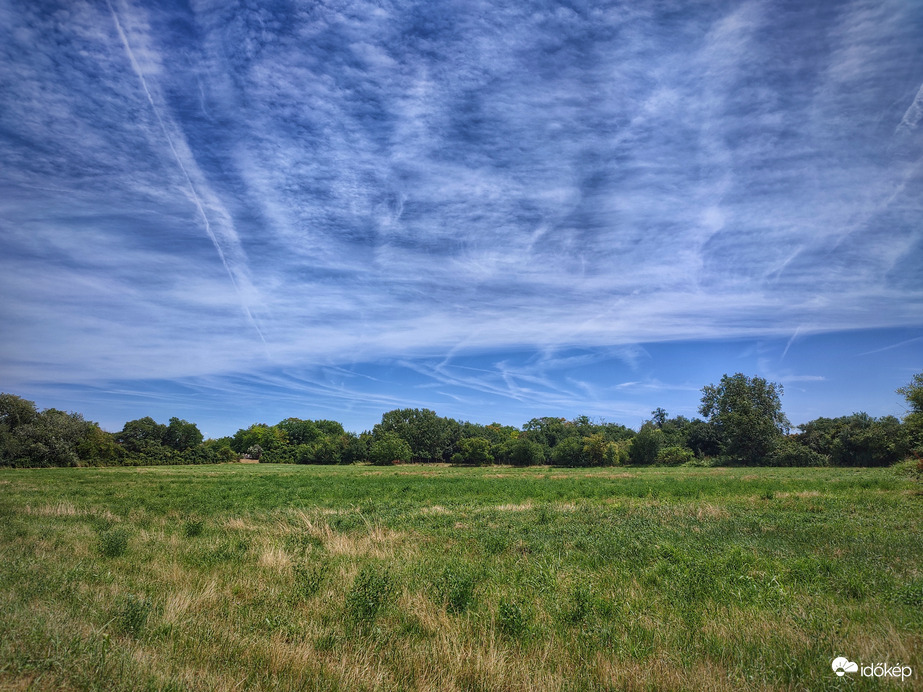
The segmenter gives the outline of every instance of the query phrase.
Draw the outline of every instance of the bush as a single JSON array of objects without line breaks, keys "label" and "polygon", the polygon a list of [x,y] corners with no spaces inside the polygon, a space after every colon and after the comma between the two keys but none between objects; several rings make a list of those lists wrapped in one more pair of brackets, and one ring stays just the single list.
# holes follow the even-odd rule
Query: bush
[{"label": "bush", "polygon": [[508,458],[509,462],[513,465],[522,467],[542,464],[545,460],[545,451],[542,445],[524,438],[520,438],[511,442],[509,447]]},{"label": "bush", "polygon": [[775,449],[766,460],[767,465],[781,467],[802,467],[825,466],[829,465],[828,458],[790,437],[786,437],[777,445]]},{"label": "bush", "polygon": [[479,466],[492,464],[494,460],[491,450],[491,445],[490,441],[482,437],[473,437],[460,440],[458,444],[460,451],[453,455],[452,460],[453,463],[475,465]]},{"label": "bush", "polygon": [[638,433],[632,440],[629,449],[629,456],[631,463],[635,464],[648,465],[655,463],[659,452],[663,444],[663,432],[649,424],[645,424]]},{"label": "bush", "polygon": [[678,466],[694,459],[694,453],[689,449],[679,446],[671,446],[662,448],[657,454],[656,459],[656,464],[666,466]]}]

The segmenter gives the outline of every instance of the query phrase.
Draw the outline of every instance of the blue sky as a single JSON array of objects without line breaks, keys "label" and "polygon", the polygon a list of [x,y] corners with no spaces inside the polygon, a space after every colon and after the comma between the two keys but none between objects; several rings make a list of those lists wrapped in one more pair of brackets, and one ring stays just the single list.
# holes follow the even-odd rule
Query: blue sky
[{"label": "blue sky", "polygon": [[416,405],[462,419],[519,425],[534,415],[592,415],[636,427],[654,407],[694,416],[702,387],[733,371],[770,378],[785,385],[784,407],[793,422],[863,410],[876,415],[904,413],[895,389],[923,369],[923,5],[900,0],[841,2],[229,2],[0,2],[0,388],[48,406],[77,410],[111,430],[144,415],[188,418],[213,437],[289,416],[339,419],[351,430],[369,429],[389,409]]}]

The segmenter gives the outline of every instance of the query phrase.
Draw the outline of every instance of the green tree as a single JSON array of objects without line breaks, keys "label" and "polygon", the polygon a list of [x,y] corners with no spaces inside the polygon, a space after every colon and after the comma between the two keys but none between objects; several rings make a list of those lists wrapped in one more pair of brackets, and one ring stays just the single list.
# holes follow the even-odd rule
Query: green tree
[{"label": "green tree", "polygon": [[458,423],[439,417],[432,409],[396,409],[383,414],[381,422],[374,427],[373,434],[389,432],[396,434],[411,446],[413,460],[424,462],[437,462],[446,460],[455,441],[453,433]]},{"label": "green tree", "polygon": [[452,458],[452,463],[474,465],[478,466],[489,465],[493,463],[494,457],[491,451],[491,445],[490,441],[482,437],[473,437],[460,440],[458,444],[459,450]]},{"label": "green tree", "polygon": [[865,413],[857,413],[843,419],[832,448],[830,458],[832,464],[838,466],[886,466],[900,460],[908,451],[906,434],[898,419],[892,416],[887,416],[877,419]]},{"label": "green tree", "polygon": [[716,429],[720,442],[722,455],[732,460],[748,464],[759,464],[769,456],[790,426],[781,406],[782,386],[759,377],[748,378],[740,372],[732,376],[724,375],[718,385],[708,385],[703,388],[702,403],[699,410]]},{"label": "green tree", "polygon": [[659,452],[664,443],[664,433],[651,422],[646,422],[632,440],[629,447],[629,458],[632,464],[650,465],[655,463]]},{"label": "green tree", "polygon": [[411,461],[413,454],[410,445],[401,437],[393,432],[386,431],[376,434],[369,448],[369,457],[374,465],[389,465],[397,462],[404,463]]},{"label": "green tree", "polygon": [[570,437],[560,440],[558,443],[551,451],[550,459],[552,464],[558,466],[573,467],[577,467],[586,465],[586,460],[583,439],[576,437]]},{"label": "green tree", "polygon": [[913,376],[911,382],[897,390],[906,400],[910,407],[910,411],[903,420],[906,431],[909,447],[918,454],[923,454],[923,373],[918,373]]},{"label": "green tree", "polygon": [[203,441],[203,436],[196,425],[185,420],[180,419],[176,417],[172,417],[163,435],[162,443],[178,451],[184,451],[201,445]]},{"label": "green tree", "polygon": [[543,464],[545,460],[545,447],[541,444],[534,442],[527,438],[522,437],[508,443],[509,447],[506,455],[510,464],[517,466],[530,466]]},{"label": "green tree", "polygon": [[294,445],[311,444],[319,440],[324,434],[313,421],[296,418],[288,418],[278,423],[275,427],[284,433],[289,444]]},{"label": "green tree", "polygon": [[614,457],[613,443],[609,442],[602,433],[595,433],[582,438],[583,453],[586,463],[591,466],[598,466],[611,465]]},{"label": "green tree", "polygon": [[162,446],[163,439],[167,429],[166,425],[158,424],[151,416],[126,422],[122,430],[116,434],[116,441],[124,447],[128,452],[135,453],[151,452]]}]

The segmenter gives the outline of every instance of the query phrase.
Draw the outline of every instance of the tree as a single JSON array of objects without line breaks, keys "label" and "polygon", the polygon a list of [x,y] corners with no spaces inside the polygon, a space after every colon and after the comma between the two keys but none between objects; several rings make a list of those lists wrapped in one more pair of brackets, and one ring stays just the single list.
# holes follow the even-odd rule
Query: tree
[{"label": "tree", "polygon": [[383,432],[376,434],[369,450],[369,457],[374,465],[389,465],[395,463],[408,463],[412,457],[412,451],[410,446],[403,438],[392,432]]},{"label": "tree", "polygon": [[545,457],[544,446],[527,438],[520,438],[509,443],[507,457],[510,463],[515,466],[527,466],[538,465],[544,463]]},{"label": "tree", "polygon": [[651,412],[651,422],[658,428],[663,428],[664,424],[667,419],[667,413],[661,406]]},{"label": "tree", "polygon": [[615,455],[613,443],[609,442],[602,433],[596,433],[582,438],[583,452],[584,458],[587,464],[591,466],[598,466],[611,465]]},{"label": "tree", "polygon": [[184,451],[201,445],[203,441],[203,435],[199,430],[195,423],[191,423],[173,416],[163,434],[162,443],[178,451]]},{"label": "tree", "polygon": [[708,385],[703,388],[702,402],[699,411],[716,429],[720,442],[722,455],[730,459],[748,464],[759,464],[771,453],[784,434],[788,432],[790,424],[781,407],[782,386],[759,377],[750,378],[738,373],[732,376],[724,375],[718,385]]},{"label": "tree", "polygon": [[555,466],[576,467],[586,465],[586,462],[583,439],[576,437],[569,437],[561,440],[551,451],[551,461]]},{"label": "tree", "polygon": [[375,426],[373,432],[376,436],[381,433],[390,432],[399,436],[410,446],[414,461],[437,462],[445,460],[455,441],[453,433],[458,424],[440,417],[434,411],[427,409],[396,409],[383,414],[381,422]]},{"label": "tree", "polygon": [[910,412],[905,416],[904,420],[909,446],[918,454],[923,454],[923,373],[916,373],[910,383],[898,389],[896,392],[904,396],[910,406]]},{"label": "tree", "polygon": [[313,421],[294,418],[287,418],[274,426],[284,432],[289,443],[293,445],[311,444],[315,442],[323,436],[323,433]]},{"label": "tree", "polygon": [[664,433],[651,422],[646,422],[641,428],[637,435],[632,440],[629,447],[629,456],[631,463],[638,464],[649,465],[655,463],[656,459],[664,441]]},{"label": "tree", "polygon": [[453,463],[474,465],[478,466],[489,465],[493,463],[494,457],[491,452],[491,445],[490,441],[482,437],[472,437],[460,440],[458,446],[460,451],[453,455],[452,460]]},{"label": "tree", "polygon": [[122,430],[116,434],[116,441],[128,451],[134,453],[141,453],[155,450],[161,447],[166,430],[166,425],[158,424],[152,417],[146,417],[126,422]]}]

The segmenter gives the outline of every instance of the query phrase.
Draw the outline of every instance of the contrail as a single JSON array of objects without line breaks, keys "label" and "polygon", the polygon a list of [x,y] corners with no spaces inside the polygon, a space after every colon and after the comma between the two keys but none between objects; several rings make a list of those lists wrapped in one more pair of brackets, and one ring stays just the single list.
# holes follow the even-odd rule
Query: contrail
[{"label": "contrail", "polygon": [[[140,82],[144,92],[176,162],[185,179],[196,207],[203,222],[206,232],[213,244],[233,286],[240,300],[241,306],[249,321],[265,346],[267,342],[252,313],[233,270],[217,237],[213,231],[207,214],[192,179],[176,147],[168,129],[156,105],[146,82],[142,69],[136,60],[127,36],[124,32],[117,14],[109,0],[106,3],[114,21],[117,32],[124,47],[132,67]],[[191,164],[196,165],[194,159]]]}]

